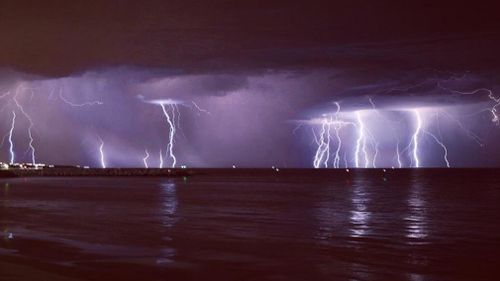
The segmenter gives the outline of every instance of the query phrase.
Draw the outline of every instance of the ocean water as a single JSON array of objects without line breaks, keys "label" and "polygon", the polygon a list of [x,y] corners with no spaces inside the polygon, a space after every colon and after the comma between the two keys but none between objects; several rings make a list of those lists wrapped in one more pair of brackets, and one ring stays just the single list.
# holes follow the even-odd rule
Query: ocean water
[{"label": "ocean water", "polygon": [[500,170],[393,170],[325,171],[295,170],[286,172],[217,173],[181,178],[32,178],[0,179],[0,280],[309,280],[500,280]]}]

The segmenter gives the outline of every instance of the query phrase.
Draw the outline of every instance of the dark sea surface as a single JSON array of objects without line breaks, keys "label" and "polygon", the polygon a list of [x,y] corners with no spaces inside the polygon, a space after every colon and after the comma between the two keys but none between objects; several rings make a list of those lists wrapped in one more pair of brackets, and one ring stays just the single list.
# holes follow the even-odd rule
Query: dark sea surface
[{"label": "dark sea surface", "polygon": [[270,170],[245,173],[217,172],[185,178],[30,178],[0,179],[0,280],[308,280],[500,280],[500,170],[380,170],[324,170],[320,171],[302,170],[276,171]]}]

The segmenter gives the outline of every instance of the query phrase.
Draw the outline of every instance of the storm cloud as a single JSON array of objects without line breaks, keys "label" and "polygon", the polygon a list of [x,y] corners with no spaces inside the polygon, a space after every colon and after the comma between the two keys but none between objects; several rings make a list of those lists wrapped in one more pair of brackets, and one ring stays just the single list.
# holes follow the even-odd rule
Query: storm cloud
[{"label": "storm cloud", "polygon": [[[151,154],[151,167],[158,164],[160,151],[165,152],[168,128],[159,105],[147,101],[171,99],[178,101],[179,125],[175,147],[180,163],[195,166],[269,166],[273,165],[310,167],[316,145],[309,121],[336,112],[338,104],[345,113],[376,108],[409,129],[399,134],[411,133],[413,116],[402,113],[409,108],[433,108],[445,111],[455,119],[440,120],[448,139],[453,139],[449,153],[468,151],[452,161],[458,166],[499,165],[500,157],[492,145],[499,136],[492,115],[499,83],[499,71],[500,24],[496,19],[494,5],[486,2],[467,4],[452,2],[418,1],[401,3],[397,1],[216,1],[206,3],[195,1],[109,1],[97,3],[90,1],[46,1],[38,3],[2,2],[0,6],[0,31],[2,38],[0,49],[0,105],[2,143],[0,160],[9,159],[8,143],[5,135],[9,132],[14,111],[18,113],[13,138],[18,161],[29,161],[28,118],[21,113],[16,100],[32,118],[37,157],[41,162],[98,165],[100,139],[104,140],[107,160],[111,166],[139,166],[147,149]],[[439,147],[429,141],[429,158],[428,165],[441,166]],[[384,165],[391,166],[393,151],[387,148]]]}]

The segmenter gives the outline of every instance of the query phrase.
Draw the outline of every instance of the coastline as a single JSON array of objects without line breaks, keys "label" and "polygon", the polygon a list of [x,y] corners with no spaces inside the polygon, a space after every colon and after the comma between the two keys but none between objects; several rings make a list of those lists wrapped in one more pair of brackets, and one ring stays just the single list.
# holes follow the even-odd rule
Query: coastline
[{"label": "coastline", "polygon": [[189,168],[90,168],[68,167],[56,167],[54,168],[30,169],[4,169],[0,170],[0,178],[46,177],[178,177],[199,176],[210,177],[215,176],[234,177],[271,176],[280,177],[284,176],[293,178],[298,177],[314,177],[319,176],[328,178],[329,177],[356,175],[380,175],[381,177],[398,176],[403,176],[413,174],[424,173],[428,176],[440,176],[448,174],[455,176],[457,171],[466,174],[470,172],[487,174],[494,173],[498,173],[499,168],[402,168],[398,169],[386,168],[351,168],[347,169],[343,168],[337,169],[287,168]]},{"label": "coastline", "polygon": [[27,177],[129,177],[127,176],[134,177],[146,176],[155,177],[180,177],[192,175],[191,171],[183,169],[151,168],[108,168],[104,169],[100,168],[93,168],[87,169],[74,167],[76,168],[55,168],[33,169],[16,169],[0,170],[0,178]]}]

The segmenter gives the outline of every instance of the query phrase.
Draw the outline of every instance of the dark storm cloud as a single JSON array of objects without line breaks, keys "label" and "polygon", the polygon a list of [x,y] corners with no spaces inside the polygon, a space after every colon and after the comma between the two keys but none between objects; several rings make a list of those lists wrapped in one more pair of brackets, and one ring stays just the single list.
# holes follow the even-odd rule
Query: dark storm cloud
[{"label": "dark storm cloud", "polygon": [[448,73],[436,72],[432,73],[424,72],[420,73],[416,72],[407,72],[395,77],[389,77],[382,80],[365,81],[366,84],[352,86],[329,96],[330,102],[323,101],[321,104],[311,110],[310,114],[317,114],[317,112],[330,112],[336,110],[336,105],[332,102],[339,102],[344,110],[350,111],[358,109],[369,109],[375,107],[382,109],[385,108],[397,108],[403,106],[410,107],[425,106],[429,107],[460,106],[489,102],[488,98],[489,90],[495,91],[497,88],[496,81],[489,80],[483,77],[466,72],[458,73]]},{"label": "dark storm cloud", "polygon": [[161,96],[165,96],[173,97],[177,99],[184,99],[195,96],[222,96],[243,89],[248,86],[248,77],[243,75],[214,74],[212,75],[176,75],[164,76],[160,78],[154,78],[142,84],[144,87],[138,86],[142,96],[147,96],[152,93],[156,92]]},{"label": "dark storm cloud", "polygon": [[[234,71],[253,71],[264,68],[332,67],[339,64],[360,67],[382,61],[390,68],[400,64],[408,68],[439,64],[439,60],[446,60],[445,65],[461,68],[473,64],[479,67],[489,66],[498,61],[493,51],[499,43],[483,32],[497,32],[499,25],[493,4],[483,1],[475,3],[424,1],[272,1],[79,1],[1,2],[0,7],[0,32],[2,39],[0,50],[0,65],[26,72],[48,75],[64,75],[96,68],[127,65],[176,69],[192,73],[212,73]],[[459,35],[458,44],[450,44],[451,40],[445,39]],[[440,56],[451,51],[460,56]],[[397,42],[387,45],[383,42]],[[411,41],[420,38],[420,42]]]}]

